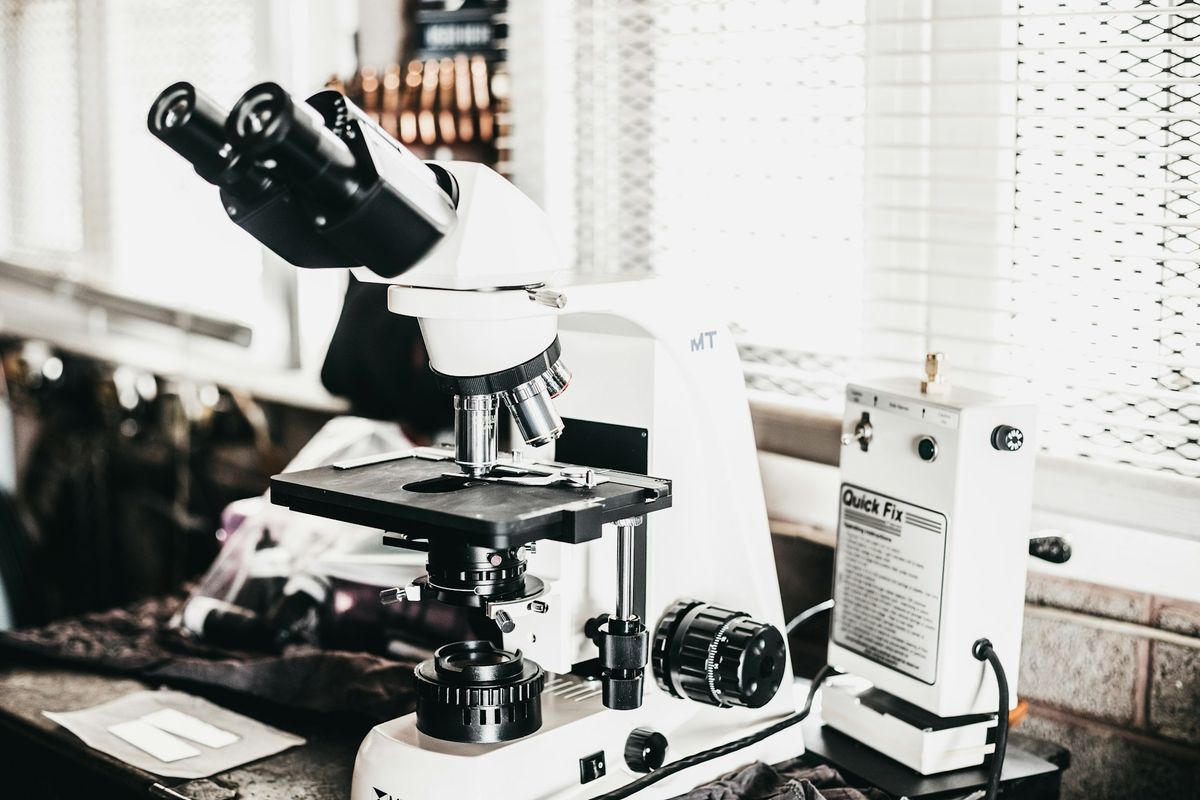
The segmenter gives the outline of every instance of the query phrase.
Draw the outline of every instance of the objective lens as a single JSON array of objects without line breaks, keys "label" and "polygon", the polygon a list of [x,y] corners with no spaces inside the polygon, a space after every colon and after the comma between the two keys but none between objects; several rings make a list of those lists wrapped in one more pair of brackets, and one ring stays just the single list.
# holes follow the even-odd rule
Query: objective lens
[{"label": "objective lens", "polygon": [[572,379],[572,374],[560,358],[552,366],[542,377],[546,382],[551,397],[556,398],[568,387]]},{"label": "objective lens", "polygon": [[472,478],[486,474],[497,462],[497,419],[498,403],[495,395],[475,395],[459,396],[454,397],[456,461]]},{"label": "objective lens", "polygon": [[564,424],[552,401],[553,394],[544,376],[539,376],[501,394],[516,423],[519,430],[526,443],[536,447],[544,445],[557,438],[563,432]]}]

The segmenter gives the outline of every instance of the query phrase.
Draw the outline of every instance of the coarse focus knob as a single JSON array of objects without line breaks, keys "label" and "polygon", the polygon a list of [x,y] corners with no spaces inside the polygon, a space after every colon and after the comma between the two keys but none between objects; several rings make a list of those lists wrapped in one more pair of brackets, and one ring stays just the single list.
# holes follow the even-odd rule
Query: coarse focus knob
[{"label": "coarse focus knob", "polygon": [[754,620],[745,613],[716,607],[696,600],[683,600],[674,604],[663,617],[656,631],[652,654],[653,668],[659,686],[675,696],[722,707],[737,706],[756,708],[763,706],[775,696],[787,671],[787,659],[784,638],[775,626]]}]

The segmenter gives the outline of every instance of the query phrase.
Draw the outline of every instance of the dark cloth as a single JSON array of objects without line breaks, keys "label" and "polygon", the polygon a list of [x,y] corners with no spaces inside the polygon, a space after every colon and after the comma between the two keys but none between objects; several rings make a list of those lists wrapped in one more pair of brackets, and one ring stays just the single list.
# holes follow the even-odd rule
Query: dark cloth
[{"label": "dark cloth", "polygon": [[677,800],[888,800],[885,794],[874,788],[855,789],[850,787],[836,770],[827,765],[807,766],[798,759],[773,766],[758,762],[748,765],[678,797]]},{"label": "dark cloth", "polygon": [[222,650],[185,637],[170,629],[168,623],[185,598],[184,594],[148,599],[126,607],[61,620],[39,628],[0,632],[0,651],[19,652],[54,661],[114,672],[184,687],[204,686],[243,693],[294,709],[325,713],[350,713],[380,722],[412,711],[415,706],[413,668],[416,662],[388,659],[368,653],[324,650],[311,646],[291,646],[276,654]]},{"label": "dark cloth", "polygon": [[374,419],[405,422],[414,431],[431,435],[452,426],[451,400],[438,386],[430,367],[417,319],[390,313],[387,308],[387,285],[361,282],[351,276],[340,316],[328,349],[321,373],[322,382],[331,394],[348,399],[353,414]]}]

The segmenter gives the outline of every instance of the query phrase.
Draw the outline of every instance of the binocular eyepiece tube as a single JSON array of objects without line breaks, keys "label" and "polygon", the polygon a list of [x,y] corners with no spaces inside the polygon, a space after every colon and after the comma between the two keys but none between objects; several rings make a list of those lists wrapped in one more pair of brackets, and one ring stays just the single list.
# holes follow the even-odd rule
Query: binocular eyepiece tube
[{"label": "binocular eyepiece tube", "polygon": [[151,133],[189,161],[203,179],[221,188],[223,205],[230,219],[293,265],[309,268],[365,266],[384,278],[396,277],[414,266],[456,225],[456,202],[457,184],[449,171],[420,161],[338,92],[323,90],[299,104],[277,83],[261,83],[248,90],[228,113],[186,81],[165,88],[152,105],[146,122]]},{"label": "binocular eyepiece tube", "polygon": [[271,183],[265,172],[250,161],[239,157],[228,144],[225,129],[228,113],[212,100],[187,82],[178,82],[165,89],[151,106],[147,122],[150,132],[190,162],[203,179],[227,191],[234,196],[246,198],[262,194],[269,190]]}]

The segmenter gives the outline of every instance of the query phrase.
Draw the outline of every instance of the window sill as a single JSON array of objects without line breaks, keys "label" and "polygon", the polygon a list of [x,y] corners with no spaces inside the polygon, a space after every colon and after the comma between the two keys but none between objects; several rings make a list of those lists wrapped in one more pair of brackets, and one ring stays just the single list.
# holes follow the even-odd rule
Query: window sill
[{"label": "window sill", "polygon": [[230,390],[241,391],[260,400],[335,414],[345,412],[346,404],[323,389],[316,374],[300,369],[270,366],[255,358],[246,347],[199,333],[180,330],[168,324],[109,315],[75,297],[48,294],[44,289],[6,285],[0,295],[0,335],[21,339],[39,339],[65,351],[113,364],[144,370],[168,379],[200,383],[211,383]]}]

